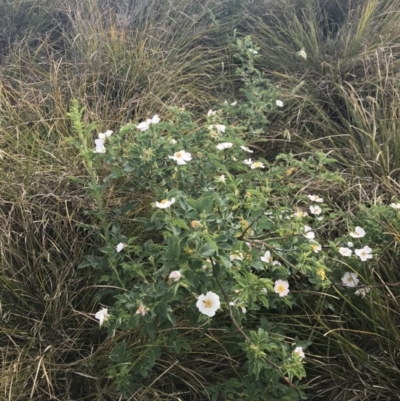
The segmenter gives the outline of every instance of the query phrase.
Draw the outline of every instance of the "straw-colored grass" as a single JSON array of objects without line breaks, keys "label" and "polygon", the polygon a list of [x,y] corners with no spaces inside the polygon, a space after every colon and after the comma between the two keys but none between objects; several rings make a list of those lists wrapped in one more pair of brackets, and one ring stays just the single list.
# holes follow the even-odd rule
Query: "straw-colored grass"
[{"label": "straw-colored grass", "polygon": [[[399,73],[398,48],[400,14],[398,1],[365,0],[361,1],[330,1],[302,0],[285,2],[276,0],[257,3],[252,12],[249,23],[265,57],[262,62],[264,68],[281,87],[285,94],[287,106],[268,133],[277,143],[282,142],[282,147],[329,150],[341,163],[342,167],[356,174],[375,175],[386,182],[389,174],[396,178],[399,161],[398,150],[399,100],[398,85]],[[306,60],[297,54],[303,47],[307,55]],[[269,13],[259,12],[268,3]]]}]

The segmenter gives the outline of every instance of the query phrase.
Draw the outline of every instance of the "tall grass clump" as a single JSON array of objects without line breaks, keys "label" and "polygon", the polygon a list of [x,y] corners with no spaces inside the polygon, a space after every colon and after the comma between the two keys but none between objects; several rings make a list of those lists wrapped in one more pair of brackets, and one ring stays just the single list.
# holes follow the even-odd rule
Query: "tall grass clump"
[{"label": "tall grass clump", "polygon": [[330,149],[344,168],[354,175],[377,176],[387,184],[389,175],[395,179],[398,175],[398,116],[399,102],[398,89],[399,65],[398,61],[399,15],[398,11],[400,4],[397,0],[385,1],[370,0],[356,1],[326,1],[306,0],[248,2],[248,27],[262,48],[262,66],[286,92],[287,106],[273,125],[269,134],[276,144],[296,149]]},{"label": "tall grass clump", "polygon": [[101,358],[97,359],[98,366],[94,368],[90,359],[100,340],[90,313],[95,306],[94,293],[95,276],[90,272],[78,272],[77,263],[90,248],[86,233],[77,227],[83,214],[79,211],[83,206],[79,190],[73,188],[65,177],[61,178],[52,172],[37,171],[31,178],[31,184],[24,182],[23,175],[28,173],[26,166],[20,165],[20,176],[12,171],[14,160],[3,154],[1,171],[2,175],[1,185],[2,193],[0,205],[1,229],[0,233],[1,255],[0,273],[1,287],[1,316],[0,320],[1,344],[1,370],[0,393],[2,398],[16,400],[75,397],[81,399],[90,394],[103,380],[97,376],[101,370]]},{"label": "tall grass clump", "polygon": [[[48,35],[38,33],[39,29],[21,29],[20,38],[7,45],[5,54],[0,61],[1,79],[0,89],[2,104],[0,115],[12,138],[29,138],[32,131],[37,131],[41,138],[48,140],[65,154],[64,139],[70,133],[64,119],[71,99],[80,98],[92,118],[108,127],[123,121],[127,122],[136,115],[161,110],[168,105],[174,104],[189,107],[195,103],[206,105],[211,101],[215,101],[217,92],[230,90],[225,77],[229,58],[227,43],[227,38],[232,29],[234,15],[222,21],[220,16],[227,7],[228,1],[195,3],[167,2],[155,0],[151,2],[126,2],[121,5],[98,1],[61,3],[54,17],[46,7],[47,3],[29,2],[9,8],[7,18],[26,21],[31,13],[43,16],[43,25],[50,19]],[[16,145],[14,139],[10,146]]]}]

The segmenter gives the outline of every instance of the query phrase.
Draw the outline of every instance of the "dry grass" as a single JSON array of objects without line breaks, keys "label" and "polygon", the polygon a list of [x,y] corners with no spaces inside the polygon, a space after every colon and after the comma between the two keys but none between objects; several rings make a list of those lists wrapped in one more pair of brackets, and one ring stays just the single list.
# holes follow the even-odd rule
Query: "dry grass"
[{"label": "dry grass", "polygon": [[[260,12],[263,2],[256,3],[250,16],[249,23],[265,57],[262,62],[263,67],[281,87],[285,94],[286,107],[267,133],[280,149],[322,149],[330,151],[341,162],[341,166],[354,174],[376,176],[385,181],[387,176],[398,177],[398,149],[399,103],[398,82],[399,77],[398,46],[400,16],[398,11],[400,3],[396,0],[386,2],[374,0],[352,1],[328,1],[302,0],[285,2],[270,0],[268,12]],[[307,54],[306,61],[296,53],[303,48]]]}]

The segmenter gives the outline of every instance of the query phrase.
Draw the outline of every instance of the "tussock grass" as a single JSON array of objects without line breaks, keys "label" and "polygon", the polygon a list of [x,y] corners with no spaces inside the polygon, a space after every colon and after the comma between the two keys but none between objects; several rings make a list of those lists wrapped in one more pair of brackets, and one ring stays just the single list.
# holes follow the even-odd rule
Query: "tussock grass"
[{"label": "tussock grass", "polygon": [[[224,10],[226,1],[198,3],[194,6],[190,3],[154,1],[124,3],[129,10],[129,20],[121,20],[121,14],[99,1],[67,3],[58,7],[58,19],[51,19],[53,25],[57,24],[57,33],[60,37],[54,43],[52,34],[42,38],[36,31],[28,31],[17,51],[11,44],[8,48],[8,55],[3,58],[0,68],[2,78],[0,86],[3,101],[2,118],[6,125],[8,120],[20,130],[24,128],[37,128],[46,135],[65,137],[70,134],[64,120],[72,98],[79,99],[82,106],[86,107],[90,118],[109,128],[128,121],[138,115],[143,118],[153,112],[160,112],[168,105],[192,107],[199,104],[205,107],[211,102],[216,101],[216,95],[223,84],[224,67],[229,59],[226,40],[233,22],[216,20],[216,16]],[[14,19],[23,14],[15,25],[24,23],[36,6],[36,1],[25,14],[18,9]],[[49,14],[42,10],[47,19]]]},{"label": "tussock grass", "polygon": [[93,335],[95,324],[89,314],[95,305],[94,297],[95,289],[89,283],[95,279],[90,272],[77,271],[76,263],[89,248],[81,245],[86,235],[77,228],[81,205],[77,193],[65,181],[58,178],[57,185],[50,181],[56,177],[42,173],[41,182],[34,176],[35,185],[28,186],[23,183],[8,188],[2,181],[0,245],[1,243],[1,264],[0,268],[2,313],[0,322],[2,358],[2,372],[0,384],[0,392],[5,399],[41,399],[45,396],[51,397],[59,395],[62,387],[70,385],[69,381],[79,381],[84,388],[85,377],[91,370],[84,359],[90,356],[92,347],[100,341]]},{"label": "tussock grass", "polygon": [[[352,1],[333,1],[298,0],[286,2],[270,0],[267,13],[260,10],[267,4],[261,1],[253,5],[249,18],[249,25],[262,48],[264,69],[272,76],[286,94],[286,107],[269,131],[276,144],[295,149],[318,149],[331,150],[343,168],[355,174],[378,176],[384,181],[388,175],[397,177],[398,159],[398,114],[399,104],[398,89],[399,66],[398,60],[399,17],[399,2],[395,0],[386,2],[374,0]],[[306,61],[296,53],[303,48],[307,55]],[[291,143],[287,144],[288,137]]]}]

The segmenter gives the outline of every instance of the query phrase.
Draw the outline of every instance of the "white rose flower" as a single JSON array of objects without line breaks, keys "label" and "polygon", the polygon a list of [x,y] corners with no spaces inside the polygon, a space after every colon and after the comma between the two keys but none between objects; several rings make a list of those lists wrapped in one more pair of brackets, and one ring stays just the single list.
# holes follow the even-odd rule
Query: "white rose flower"
[{"label": "white rose flower", "polygon": [[224,133],[226,128],[226,126],[224,125],[218,124],[214,124],[216,125],[211,125],[207,128],[210,130],[214,130],[214,129],[219,133]]},{"label": "white rose flower", "polygon": [[156,207],[162,209],[168,208],[169,207],[173,204],[175,203],[175,198],[171,198],[170,200],[164,199],[162,201],[158,202],[155,203]]},{"label": "white rose flower", "polygon": [[293,214],[291,215],[292,217],[301,218],[308,216],[308,213],[304,211],[300,210],[298,210]]},{"label": "white rose flower", "polygon": [[310,241],[310,245],[314,252],[317,253],[322,250],[322,247],[318,242],[314,241]]},{"label": "white rose flower", "polygon": [[226,182],[226,178],[224,174],[223,174],[217,178],[217,181],[220,182],[224,183]]},{"label": "white rose flower", "polygon": [[368,246],[364,246],[364,248],[355,250],[355,254],[362,260],[360,261],[367,261],[367,259],[372,259],[373,257],[372,253],[371,255],[372,249]]},{"label": "white rose flower", "polygon": [[149,129],[150,125],[152,121],[151,119],[147,119],[147,120],[140,123],[136,126],[137,129],[143,132]]},{"label": "white rose flower", "polygon": [[156,124],[160,122],[160,119],[158,115],[157,114],[153,116],[151,120],[151,124]]},{"label": "white rose flower", "polygon": [[358,226],[357,226],[353,232],[350,232],[350,236],[354,238],[361,238],[365,236],[365,230],[362,228]]},{"label": "white rose flower", "polygon": [[96,149],[95,147],[94,153],[106,153],[106,149],[104,145],[104,140],[100,139],[95,139],[95,143]]},{"label": "white rose flower", "polygon": [[348,257],[352,255],[352,250],[346,247],[340,247],[338,250],[341,255],[344,256]]},{"label": "white rose flower", "polygon": [[303,348],[301,347],[296,347],[294,351],[293,350],[294,355],[295,355],[301,358],[301,359],[305,358],[305,353],[304,355]]},{"label": "white rose flower", "polygon": [[107,308],[103,308],[95,314],[95,318],[99,320],[99,325],[101,326],[106,318],[107,318],[108,314],[108,310]]},{"label": "white rose flower", "polygon": [[197,300],[196,305],[200,312],[210,317],[214,316],[216,311],[220,308],[220,303],[219,296],[211,291],[207,291],[206,295],[200,295]]},{"label": "white rose flower", "polygon": [[145,316],[147,313],[147,308],[143,305],[139,306],[139,307],[136,312],[136,314],[141,314],[139,315]]},{"label": "white rose flower", "polygon": [[370,290],[370,288],[368,287],[362,287],[364,288],[359,288],[359,289],[355,291],[355,295],[360,295],[361,297],[365,297],[366,295]]},{"label": "white rose flower", "polygon": [[305,235],[303,236],[306,238],[310,240],[313,240],[315,237],[315,233],[312,231],[307,231]]},{"label": "white rose flower", "polygon": [[342,278],[341,280],[344,287],[345,286],[350,287],[354,287],[358,285],[359,281],[358,276],[358,274],[353,272],[346,272]]},{"label": "white rose flower", "polygon": [[297,55],[305,60],[307,59],[307,54],[304,49],[303,47],[298,53],[297,51]]},{"label": "white rose flower", "polygon": [[192,160],[191,154],[183,150],[182,150],[178,152],[175,152],[173,156],[168,156],[168,158],[172,159],[177,162],[178,165],[183,165],[188,163],[185,163]]},{"label": "white rose flower", "polygon": [[313,206],[312,204],[310,207],[310,212],[313,214],[317,215],[321,214],[322,210],[318,205]]},{"label": "white rose flower", "polygon": [[255,162],[253,163],[252,163],[250,167],[252,168],[250,169],[265,168],[265,165],[261,162]]},{"label": "white rose flower", "polygon": [[123,248],[124,250],[125,245],[124,243],[120,243],[116,246],[116,250],[118,254]]},{"label": "white rose flower", "polygon": [[242,261],[243,259],[243,255],[240,251],[239,253],[234,253],[230,255],[230,260],[232,261],[237,260]]},{"label": "white rose flower", "polygon": [[273,261],[273,257],[271,255],[270,251],[266,251],[264,255],[259,259],[265,263],[272,263]]},{"label": "white rose flower", "polygon": [[288,295],[289,291],[289,284],[287,281],[281,280],[276,280],[274,286],[274,292],[278,294],[279,294],[280,297],[284,297],[284,296]]},{"label": "white rose flower", "polygon": [[322,198],[317,195],[308,195],[308,197],[311,201],[316,202],[323,202],[323,198]]},{"label": "white rose flower", "polygon": [[245,146],[240,146],[241,149],[249,153],[253,153],[253,150],[252,150]]},{"label": "white rose flower", "polygon": [[174,271],[170,273],[169,278],[170,279],[171,279],[176,282],[181,278],[181,273],[178,271]]},{"label": "white rose flower", "polygon": [[216,148],[220,150],[224,150],[232,147],[233,145],[233,143],[227,142],[223,142],[225,143],[221,143],[217,145],[216,144]]}]

